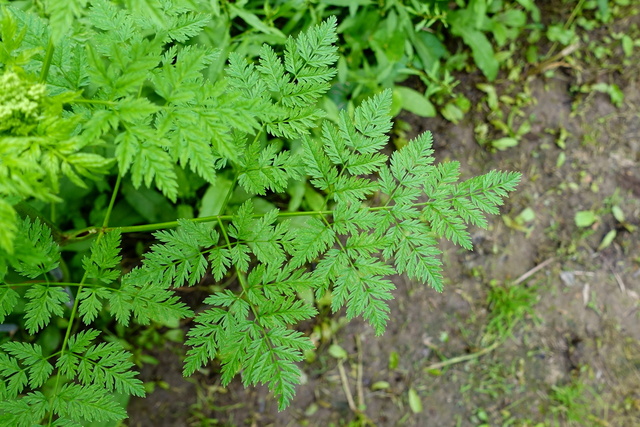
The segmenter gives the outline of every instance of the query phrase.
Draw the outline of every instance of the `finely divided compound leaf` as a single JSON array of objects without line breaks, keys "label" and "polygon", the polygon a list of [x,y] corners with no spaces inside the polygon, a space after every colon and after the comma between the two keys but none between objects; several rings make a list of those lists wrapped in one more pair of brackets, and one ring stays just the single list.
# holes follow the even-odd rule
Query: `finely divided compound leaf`
[{"label": "finely divided compound leaf", "polygon": [[4,322],[6,316],[12,313],[20,297],[18,293],[10,287],[10,285],[4,283],[0,283],[0,323]]},{"label": "finely divided compound leaf", "polygon": [[25,217],[19,224],[18,237],[15,242],[14,251],[16,256],[10,260],[17,272],[30,278],[36,278],[56,268],[59,262],[59,247],[54,241],[51,234],[51,229],[45,225],[37,218],[32,222],[29,217]]},{"label": "finely divided compound leaf", "polygon": [[295,385],[300,384],[301,374],[295,363],[301,361],[303,357],[302,352],[314,348],[310,340],[301,333],[282,327],[275,327],[263,331],[263,335],[252,340],[246,351],[246,357],[243,363],[243,381],[244,385],[251,384],[266,383],[271,391],[278,397],[278,410],[284,410],[289,404],[295,392]]},{"label": "finely divided compound leaf", "polygon": [[26,369],[20,365],[17,359],[4,353],[0,353],[0,374],[3,378],[3,386],[1,390],[3,399],[14,398],[23,392],[28,383],[28,378]]},{"label": "finely divided compound leaf", "polygon": [[76,297],[79,299],[78,312],[82,318],[83,322],[88,325],[92,323],[97,317],[104,305],[104,301],[108,299],[112,291],[108,288],[96,286],[97,287],[84,286]]},{"label": "finely divided compound leaf", "polygon": [[72,26],[74,19],[81,15],[86,5],[88,0],[70,0],[66,1],[46,0],[44,5],[49,16],[49,21],[53,34],[56,39],[60,39],[63,34],[67,33]]},{"label": "finely divided compound leaf", "polygon": [[[386,327],[394,284],[388,277],[402,272],[441,291],[443,282],[438,237],[444,237],[470,250],[469,224],[482,227],[519,180],[519,174],[494,172],[459,183],[459,163],[434,164],[431,135],[425,132],[389,157],[384,153],[391,128],[391,90],[387,90],[319,124],[324,113],[318,106],[337,70],[336,21],[334,17],[286,41],[283,54],[267,45],[255,50],[256,62],[231,52],[227,68],[220,70],[220,50],[197,46],[210,19],[191,1],[114,2],[106,0],[75,0],[64,5],[45,0],[52,23],[22,11],[0,12],[0,121],[0,219],[8,224],[0,233],[0,279],[15,273],[38,281],[0,285],[0,322],[24,299],[24,324],[32,335],[51,323],[53,317],[71,313],[69,329],[59,352],[48,355],[37,344],[13,342],[0,345],[0,425],[34,425],[49,417],[55,425],[75,426],[123,419],[127,413],[114,401],[112,393],[144,396],[143,384],[136,378],[130,355],[114,342],[97,342],[100,333],[92,328],[76,331],[78,317],[89,326],[105,308],[121,324],[171,321],[195,315],[176,294],[173,288],[201,283],[208,273],[218,282],[233,271],[233,280],[214,288],[187,335],[186,376],[218,358],[224,386],[240,373],[245,384],[265,383],[277,397],[280,410],[289,404],[302,375],[296,365],[314,345],[308,337],[292,328],[318,314],[304,294],[321,298],[332,290],[331,309],[345,308],[347,317],[363,316],[380,335]],[[55,284],[48,276],[56,277],[64,235],[28,213],[25,220],[21,200],[57,201],[63,175],[78,187],[109,172],[115,162],[121,179],[129,174],[133,187],[154,186],[173,202],[193,197],[199,182],[214,186],[220,170],[230,168],[242,192],[229,188],[229,198],[219,202],[230,210],[244,201],[232,216],[220,211],[216,223],[179,219],[177,228],[154,233],[156,240],[139,265],[120,278],[119,232],[101,233],[82,263],[86,274],[80,283]],[[297,213],[264,208],[266,202],[281,205],[279,198],[257,201],[251,197],[286,192],[297,195],[297,207],[306,202],[314,211]],[[282,35],[252,14],[232,5],[231,11],[267,34]],[[281,218],[308,215],[306,222]],[[289,185],[308,174],[310,182]],[[368,207],[369,199],[382,201],[378,207]],[[56,369],[57,380],[47,382]]]},{"label": "finely divided compound leaf", "polygon": [[41,420],[44,418],[50,407],[48,398],[42,393],[38,391],[27,394],[20,398],[14,399],[4,399],[0,400],[0,421],[1,425],[24,427],[30,427],[36,425],[40,425]]},{"label": "finely divided compound leaf", "polygon": [[132,314],[138,324],[147,325],[152,321],[159,322],[165,322],[169,319],[180,319],[192,316],[192,311],[171,291],[151,285],[140,284],[145,282],[144,275],[139,276],[135,275],[138,270],[133,270],[131,274],[123,279],[121,287],[116,291],[109,293],[109,309],[119,323],[128,327]]},{"label": "finely divided compound leaf", "polygon": [[[295,298],[295,292],[289,286],[300,288],[311,285],[308,276],[302,271],[259,265],[249,274],[245,289],[249,302],[228,290],[211,295],[205,302],[214,306],[196,317],[197,326],[190,330],[187,344],[192,346],[187,355],[184,374],[189,375],[213,357],[221,359],[224,384],[228,383],[238,372],[242,371],[243,383],[248,384],[266,383],[279,399],[279,406],[282,410],[293,396],[294,386],[300,382],[300,374],[294,363],[302,360],[302,350],[314,348],[309,339],[298,332],[289,330],[288,326],[313,317],[317,312],[312,306]],[[248,320],[250,310],[255,316],[255,320]]]},{"label": "finely divided compound leaf", "polygon": [[250,193],[265,195],[267,190],[274,192],[281,192],[285,190],[288,184],[290,179],[298,179],[302,178],[300,162],[298,156],[292,154],[288,151],[281,151],[277,145],[271,144],[262,149],[260,148],[260,144],[256,141],[247,148],[244,160],[239,177],[239,183]]},{"label": "finely divided compound leaf", "polygon": [[315,127],[315,121],[323,115],[315,106],[320,97],[329,90],[331,81],[336,71],[331,67],[337,60],[335,41],[337,40],[335,17],[331,17],[322,24],[302,33],[295,39],[289,38],[286,43],[284,58],[284,66],[271,48],[265,46],[261,51],[261,61],[258,70],[264,78],[266,87],[277,94],[278,100],[274,103],[266,123],[266,128],[272,135],[293,138],[308,134],[310,128]]},{"label": "finely divided compound leaf", "polygon": [[119,421],[127,417],[126,411],[117,403],[112,395],[104,389],[97,386],[88,386],[72,383],[68,383],[62,386],[51,402],[51,410],[61,417],[85,424],[89,422]]},{"label": "finely divided compound leaf", "polygon": [[[229,228],[229,235],[236,240],[235,245],[232,250],[232,254],[236,251],[240,251],[246,255],[251,251],[261,263],[268,264],[273,263],[278,265],[285,261],[286,254],[285,249],[291,236],[287,233],[288,227],[288,222],[277,222],[278,210],[275,209],[270,211],[261,218],[254,218],[252,202],[249,200],[240,207]],[[247,264],[244,260],[239,267],[242,271],[246,271]]]},{"label": "finely divided compound leaf", "polygon": [[[393,298],[391,292],[395,287],[392,282],[372,272],[368,271],[371,261],[363,259],[350,263],[340,270],[334,285],[334,294],[332,302],[332,308],[335,312],[343,305],[347,305],[347,318],[352,318],[361,315],[374,327],[377,336],[384,332],[389,316],[390,309],[385,301]],[[393,270],[385,266],[388,273],[393,273]]]},{"label": "finely divided compound leaf", "polygon": [[308,262],[315,260],[320,254],[325,252],[335,241],[335,232],[322,221],[315,217],[310,217],[307,221],[304,227],[295,230],[293,243],[293,248],[291,264],[294,267],[298,267]]},{"label": "finely divided compound leaf", "polygon": [[108,390],[135,396],[144,396],[145,392],[141,381],[135,377],[137,373],[133,370],[134,365],[130,360],[131,354],[123,350],[119,344],[115,343],[99,343],[101,344],[91,346],[82,354],[73,354],[77,359],[77,377],[81,383],[86,385],[93,384]]},{"label": "finely divided compound leaf", "polygon": [[179,226],[176,230],[156,232],[155,237],[162,243],[152,245],[151,251],[146,254],[141,267],[134,269],[128,276],[131,282],[136,285],[154,286],[162,289],[166,289],[172,286],[180,286],[185,283],[191,286],[195,285],[204,276],[208,264],[204,253],[206,248],[215,247],[218,243],[219,235],[210,224],[203,224],[179,219]]},{"label": "finely divided compound leaf", "polygon": [[25,296],[28,301],[25,308],[26,313],[25,316],[26,321],[25,326],[30,333],[33,334],[45,326],[49,324],[52,315],[61,316],[64,314],[64,305],[70,301],[69,294],[62,288],[57,286],[39,285],[34,285],[27,290]]},{"label": "finely divided compound leaf", "polygon": [[53,370],[53,366],[49,362],[42,353],[42,349],[39,345],[19,342],[8,342],[1,346],[2,350],[11,357],[18,361],[25,366],[28,374],[30,388],[34,389],[42,386],[49,377]]},{"label": "finely divided compound leaf", "polygon": [[120,271],[114,269],[120,264],[121,256],[119,255],[121,238],[119,231],[111,231],[99,237],[97,241],[93,244],[90,257],[83,257],[83,266],[87,274],[87,278],[98,280],[107,285],[116,280],[120,276]]}]

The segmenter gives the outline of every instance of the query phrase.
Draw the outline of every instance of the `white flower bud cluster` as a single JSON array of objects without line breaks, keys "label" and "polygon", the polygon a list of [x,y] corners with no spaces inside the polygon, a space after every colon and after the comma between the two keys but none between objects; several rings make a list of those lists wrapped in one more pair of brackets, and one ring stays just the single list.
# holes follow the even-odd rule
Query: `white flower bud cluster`
[{"label": "white flower bud cluster", "polygon": [[45,109],[43,104],[46,99],[46,86],[38,83],[33,83],[23,78],[12,70],[0,75],[0,134],[21,135],[26,135],[35,127],[43,114]]}]

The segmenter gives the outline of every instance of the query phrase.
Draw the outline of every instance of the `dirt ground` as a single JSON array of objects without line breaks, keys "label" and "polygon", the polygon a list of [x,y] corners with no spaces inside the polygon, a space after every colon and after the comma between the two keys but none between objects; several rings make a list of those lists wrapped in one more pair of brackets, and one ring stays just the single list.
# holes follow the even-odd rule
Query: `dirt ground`
[{"label": "dirt ground", "polygon": [[[147,398],[130,401],[128,426],[383,426],[567,426],[640,426],[640,230],[632,230],[640,224],[640,46],[625,66],[614,55],[604,68],[578,61],[547,76],[535,73],[527,83],[533,103],[522,111],[533,118],[531,131],[512,149],[490,153],[474,140],[474,127],[488,116],[481,103],[457,126],[438,118],[424,119],[406,115],[400,117],[412,125],[412,135],[428,129],[435,135],[437,160],[460,160],[465,177],[496,169],[522,171],[523,182],[502,209],[503,217],[491,217],[489,230],[472,230],[475,252],[465,252],[448,244],[444,257],[447,286],[442,294],[399,277],[387,333],[377,339],[369,326],[358,320],[345,325],[340,315],[324,316],[316,329],[323,329],[329,339],[320,345],[315,361],[300,365],[306,375],[289,410],[280,413],[265,388],[243,388],[239,380],[223,389],[213,366],[209,374],[183,380],[180,346],[167,344],[163,351],[149,351],[161,363],[143,367],[142,379],[161,383]],[[605,93],[580,93],[575,87],[600,82],[617,84],[626,97],[618,109]],[[487,296],[500,290],[522,296],[524,314],[509,317],[509,304],[489,303]],[[574,218],[578,211],[591,211],[597,220],[589,227],[577,227]],[[507,340],[492,340],[490,325],[514,326]],[[516,227],[506,225],[528,207],[535,218]],[[346,350],[349,358],[339,361],[327,352],[332,343]],[[616,230],[616,238],[606,248],[597,249],[609,231]],[[617,30],[629,32],[637,19],[619,21]],[[474,101],[483,95],[469,82],[468,95]],[[614,205],[623,210],[624,223],[613,216]],[[361,410],[359,415],[350,409],[349,396]]]}]

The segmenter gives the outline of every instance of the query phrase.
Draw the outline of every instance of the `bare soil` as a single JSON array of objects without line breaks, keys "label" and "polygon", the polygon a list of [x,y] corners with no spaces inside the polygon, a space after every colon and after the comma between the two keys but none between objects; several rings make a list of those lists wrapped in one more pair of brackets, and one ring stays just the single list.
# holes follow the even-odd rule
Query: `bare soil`
[{"label": "bare soil", "polygon": [[[640,426],[640,230],[630,232],[610,213],[613,205],[620,206],[629,225],[640,226],[640,48],[636,47],[632,59],[622,66],[622,54],[608,60],[607,65],[577,61],[568,69],[558,69],[550,78],[538,73],[525,82],[535,102],[524,113],[534,115],[532,131],[515,148],[491,154],[474,140],[474,126],[488,115],[481,107],[467,115],[464,122],[454,125],[439,118],[427,119],[404,115],[416,134],[427,129],[434,133],[437,159],[460,160],[466,178],[493,169],[522,171],[524,180],[501,211],[512,219],[528,207],[536,213],[529,233],[508,228],[502,217],[492,217],[489,230],[472,230],[476,250],[470,253],[445,244],[446,288],[442,294],[398,276],[388,331],[381,337],[375,337],[372,329],[359,319],[341,327],[341,313],[321,320],[324,329],[337,329],[317,350],[317,360],[301,365],[306,376],[289,410],[280,413],[264,387],[244,389],[238,381],[223,389],[213,366],[209,374],[183,380],[180,347],[167,344],[165,349],[151,352],[161,363],[142,368],[142,379],[164,383],[146,398],[130,401],[128,426],[342,426],[346,425],[411,426],[547,425]],[[493,308],[486,303],[490,286],[534,287],[536,296],[535,313],[517,324],[512,337],[489,351],[482,337]],[[626,96],[622,107],[615,108],[606,94],[572,92],[576,85],[597,82],[616,83]],[[574,218],[577,211],[594,211],[600,219],[588,228],[577,228]],[[326,352],[332,342],[349,352],[341,375],[339,362]],[[409,389],[416,390],[424,409],[416,413],[409,407]],[[468,355],[470,360],[431,370],[433,363]],[[608,247],[597,250],[604,236],[614,228],[618,235]],[[555,143],[561,128],[569,132],[564,150]],[[351,411],[346,394],[351,394],[356,405],[363,404],[361,416]],[[637,19],[618,21],[616,31],[628,31]],[[478,99],[477,89],[469,86],[470,99]],[[372,386],[384,380],[389,387],[376,390]],[[389,366],[394,351],[398,356],[397,366]],[[540,265],[528,278],[518,279]],[[567,160],[557,167],[562,152]],[[562,392],[573,393],[564,401]]]}]

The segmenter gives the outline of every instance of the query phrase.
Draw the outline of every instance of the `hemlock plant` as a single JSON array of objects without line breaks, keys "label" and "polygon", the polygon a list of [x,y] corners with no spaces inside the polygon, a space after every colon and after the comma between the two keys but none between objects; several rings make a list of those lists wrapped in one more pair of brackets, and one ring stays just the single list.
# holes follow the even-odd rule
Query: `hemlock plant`
[{"label": "hemlock plant", "polygon": [[[5,425],[75,425],[126,418],[126,410],[114,400],[114,393],[137,396],[146,394],[127,352],[118,343],[105,341],[96,321],[110,316],[123,326],[192,318],[183,373],[189,376],[214,359],[220,360],[223,385],[240,373],[244,385],[267,384],[283,410],[290,403],[301,374],[296,364],[313,344],[295,325],[318,314],[313,304],[298,297],[302,291],[313,291],[318,298],[330,293],[333,312],[345,307],[347,318],[363,316],[380,335],[385,331],[394,286],[389,277],[400,273],[442,291],[441,264],[437,239],[441,236],[472,250],[467,224],[486,227],[485,214],[495,214],[507,193],[516,187],[520,174],[494,171],[460,182],[458,162],[434,164],[430,133],[421,135],[390,156],[384,153],[391,127],[391,91],[384,91],[330,122],[316,106],[335,76],[336,47],[335,18],[288,40],[281,55],[265,44],[254,62],[231,52],[223,76],[208,79],[207,67],[220,51],[189,42],[208,27],[211,16],[197,12],[197,2],[160,1],[154,16],[104,0],[68,2],[88,7],[76,12],[72,36],[63,31],[71,22],[46,21],[35,14],[12,8],[1,9],[0,26],[0,322],[22,317],[23,339],[4,339],[0,347],[0,424]],[[220,174],[233,177],[215,216],[121,227],[109,225],[114,204],[125,181],[136,189],[155,188],[174,203],[179,197],[179,174],[185,170],[213,185]],[[55,203],[65,199],[59,188],[64,180],[81,187],[94,180],[112,192],[103,223],[77,231],[63,231],[29,205],[34,201]],[[321,198],[321,205],[309,211],[266,209],[264,201],[300,183]],[[155,241],[137,268],[121,272],[121,236],[131,231],[154,231]],[[194,314],[173,291],[176,287],[199,284],[207,272],[221,285],[203,301],[207,308]],[[61,269],[61,248],[69,244],[93,239],[77,282]],[[53,352],[39,344],[38,334],[54,321],[64,327],[63,338]],[[243,201],[234,201],[234,194],[244,194]]]}]

